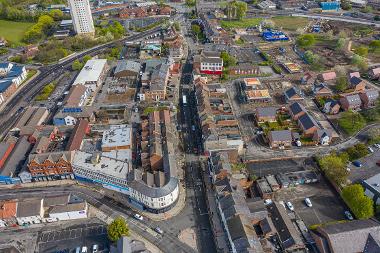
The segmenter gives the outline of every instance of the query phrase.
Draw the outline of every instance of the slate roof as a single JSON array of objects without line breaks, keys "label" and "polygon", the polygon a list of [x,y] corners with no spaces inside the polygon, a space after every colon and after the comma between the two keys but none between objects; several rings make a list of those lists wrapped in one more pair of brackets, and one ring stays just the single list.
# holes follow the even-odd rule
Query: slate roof
[{"label": "slate roof", "polygon": [[41,209],[41,203],[42,199],[29,199],[27,200],[20,201],[18,202],[17,211],[17,217],[25,217],[36,216],[40,215]]},{"label": "slate roof", "polygon": [[116,73],[127,70],[132,72],[139,73],[139,72],[141,68],[141,64],[137,62],[126,60],[128,61],[118,61],[116,68],[114,73],[116,74]]},{"label": "slate roof", "polygon": [[307,112],[303,105],[299,104],[301,103],[296,102],[292,104],[289,107],[289,109],[293,115],[296,115],[301,112],[305,112],[305,113]]},{"label": "slate roof", "polygon": [[349,105],[353,106],[357,105],[361,105],[361,100],[359,95],[357,94],[350,94],[352,95],[348,95],[344,97],[347,101]]},{"label": "slate roof", "polygon": [[272,141],[292,141],[292,137],[291,132],[290,130],[280,130],[278,131],[270,131],[269,134],[271,137]]},{"label": "slate roof", "polygon": [[376,90],[366,90],[364,93],[366,97],[367,97],[369,101],[373,101],[377,100],[379,96],[379,92]]},{"label": "slate roof", "polygon": [[256,108],[256,113],[258,117],[276,117],[277,112],[277,108],[273,107],[260,107]]},{"label": "slate roof", "polygon": [[377,252],[380,251],[367,251],[372,248],[378,249],[380,244],[380,223],[373,219],[368,219],[366,220],[354,220],[349,222],[332,224],[326,226],[322,226],[317,229],[318,234],[325,238],[329,240],[329,244],[331,252],[339,252],[350,253],[363,252],[365,247],[368,250],[364,252]]},{"label": "slate roof", "polygon": [[304,130],[306,130],[310,129],[315,126],[319,127],[318,126],[318,125],[314,119],[310,114],[307,113],[303,115],[298,119],[299,122],[302,126]]},{"label": "slate roof", "polygon": [[300,90],[295,87],[293,87],[291,88],[287,90],[286,90],[284,94],[285,94],[286,99],[288,99],[288,100],[293,98],[293,97],[297,95],[301,97],[302,97],[302,94]]},{"label": "slate roof", "polygon": [[359,84],[363,81],[362,79],[355,76],[354,76],[350,78],[350,84],[353,86],[355,86]]}]

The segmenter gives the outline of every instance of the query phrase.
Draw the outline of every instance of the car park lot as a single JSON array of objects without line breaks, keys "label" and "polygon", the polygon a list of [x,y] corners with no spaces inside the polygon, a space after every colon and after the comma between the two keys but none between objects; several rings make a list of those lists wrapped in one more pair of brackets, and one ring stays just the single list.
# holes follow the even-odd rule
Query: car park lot
[{"label": "car park lot", "polygon": [[348,167],[350,170],[350,174],[349,179],[354,183],[360,183],[360,181],[371,177],[379,173],[380,173],[380,167],[376,164],[380,159],[380,149],[379,149],[375,147],[371,147],[374,151],[374,153],[370,153],[370,154],[363,158],[359,159],[362,165],[360,168],[355,166],[351,163]]},{"label": "car park lot", "polygon": [[61,229],[53,230],[49,231],[49,230],[41,232],[38,239],[38,247],[40,252],[75,252],[76,247],[81,247],[86,246],[89,251],[87,252],[92,252],[93,245],[98,245],[100,250],[108,249],[108,241],[107,236],[106,225],[99,223],[85,223],[76,225],[60,230]]},{"label": "car park lot", "polygon": [[[344,204],[327,183],[321,176],[321,180],[317,183],[299,185],[295,187],[285,188],[280,189],[275,195],[275,200],[285,202],[290,201],[294,207],[295,213],[304,221],[307,226],[324,223],[336,220],[345,220],[344,211],[346,210]],[[309,198],[312,204],[312,207],[308,207],[305,202],[305,198]],[[290,212],[288,208],[286,209]]]}]

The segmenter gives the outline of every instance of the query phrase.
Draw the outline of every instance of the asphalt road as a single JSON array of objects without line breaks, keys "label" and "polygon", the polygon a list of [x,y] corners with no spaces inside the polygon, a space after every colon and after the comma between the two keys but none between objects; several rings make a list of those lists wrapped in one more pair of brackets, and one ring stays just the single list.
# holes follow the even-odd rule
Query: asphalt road
[{"label": "asphalt road", "polygon": [[11,126],[17,121],[21,114],[23,108],[29,105],[29,104],[45,85],[56,79],[70,68],[73,61],[81,58],[89,54],[93,56],[99,53],[103,50],[112,47],[117,43],[128,41],[132,41],[141,39],[160,30],[161,26],[135,35],[133,35],[121,40],[101,45],[76,54],[75,57],[69,58],[55,64],[39,68],[41,73],[34,79],[26,85],[21,88],[18,92],[7,104],[0,113],[0,122],[3,122],[0,126],[0,135],[4,136]]}]

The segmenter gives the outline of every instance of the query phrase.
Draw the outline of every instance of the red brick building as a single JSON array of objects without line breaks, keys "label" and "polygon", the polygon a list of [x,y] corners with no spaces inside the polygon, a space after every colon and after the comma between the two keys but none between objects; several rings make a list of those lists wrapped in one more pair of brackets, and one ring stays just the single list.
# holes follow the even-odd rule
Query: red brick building
[{"label": "red brick building", "polygon": [[61,177],[72,174],[72,165],[71,163],[73,154],[69,150],[64,152],[59,152],[39,154],[33,154],[29,155],[28,164],[28,168],[33,178],[39,179],[40,178],[47,178],[54,179],[58,177]]}]

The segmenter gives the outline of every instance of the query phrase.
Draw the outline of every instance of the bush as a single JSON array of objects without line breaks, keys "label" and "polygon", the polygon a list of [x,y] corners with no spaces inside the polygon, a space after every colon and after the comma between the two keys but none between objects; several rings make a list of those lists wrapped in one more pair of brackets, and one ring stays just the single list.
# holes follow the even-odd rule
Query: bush
[{"label": "bush", "polygon": [[56,85],[56,83],[52,82],[54,83],[50,83],[44,87],[40,93],[36,98],[37,101],[47,100],[51,94],[54,90]]},{"label": "bush", "polygon": [[316,42],[315,36],[312,34],[303,34],[305,35],[300,35],[297,39],[297,43],[300,47],[305,48],[313,46]]},{"label": "bush", "polygon": [[374,216],[374,208],[373,206],[374,204],[372,199],[368,197],[364,194],[364,190],[362,186],[358,184],[354,184],[343,188],[342,193],[342,197],[343,199],[349,207],[351,211],[352,211],[356,218],[361,219],[366,219],[370,218]]}]

